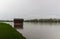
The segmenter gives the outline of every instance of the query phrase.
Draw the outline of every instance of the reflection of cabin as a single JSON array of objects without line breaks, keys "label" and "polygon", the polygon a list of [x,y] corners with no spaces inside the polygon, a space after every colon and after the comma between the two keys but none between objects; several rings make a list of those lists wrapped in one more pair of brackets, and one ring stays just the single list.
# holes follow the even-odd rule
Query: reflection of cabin
[{"label": "reflection of cabin", "polygon": [[23,21],[25,20],[21,19],[14,19],[14,27],[17,28],[23,28]]}]

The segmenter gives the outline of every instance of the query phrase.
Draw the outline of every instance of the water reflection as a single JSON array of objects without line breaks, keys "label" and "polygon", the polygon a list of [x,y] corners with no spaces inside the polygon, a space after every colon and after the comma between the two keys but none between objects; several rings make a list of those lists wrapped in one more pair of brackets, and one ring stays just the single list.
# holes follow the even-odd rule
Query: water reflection
[{"label": "water reflection", "polygon": [[20,32],[25,36],[26,36],[27,39],[60,39],[60,23],[36,23],[38,24],[34,23],[24,23],[24,29],[23,30],[19,30],[18,28],[19,33]]}]

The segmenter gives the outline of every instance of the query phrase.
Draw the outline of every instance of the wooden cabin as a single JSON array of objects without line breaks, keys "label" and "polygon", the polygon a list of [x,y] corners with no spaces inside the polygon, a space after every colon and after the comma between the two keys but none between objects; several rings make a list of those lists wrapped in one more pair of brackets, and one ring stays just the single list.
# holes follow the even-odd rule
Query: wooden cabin
[{"label": "wooden cabin", "polygon": [[17,28],[23,28],[23,23],[24,19],[14,19],[14,27]]}]

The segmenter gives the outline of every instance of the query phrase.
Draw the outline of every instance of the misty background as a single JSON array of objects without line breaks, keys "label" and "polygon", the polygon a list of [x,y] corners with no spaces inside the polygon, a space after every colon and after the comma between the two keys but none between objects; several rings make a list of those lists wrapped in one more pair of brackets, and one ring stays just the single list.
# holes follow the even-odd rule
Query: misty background
[{"label": "misty background", "polygon": [[60,20],[60,0],[0,0],[0,19],[6,20],[7,19],[8,20],[16,18],[20,18],[29,19],[33,19],[38,18],[36,19],[45,18],[59,18]]}]

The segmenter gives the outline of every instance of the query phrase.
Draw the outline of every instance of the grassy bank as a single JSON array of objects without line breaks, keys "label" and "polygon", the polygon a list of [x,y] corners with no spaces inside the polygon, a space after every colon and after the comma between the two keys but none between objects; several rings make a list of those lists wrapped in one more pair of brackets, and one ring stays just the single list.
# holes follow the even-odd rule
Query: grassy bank
[{"label": "grassy bank", "polygon": [[0,23],[0,39],[25,39],[25,37],[23,37],[21,33],[17,32],[14,28],[11,27],[11,25],[4,23]]}]

